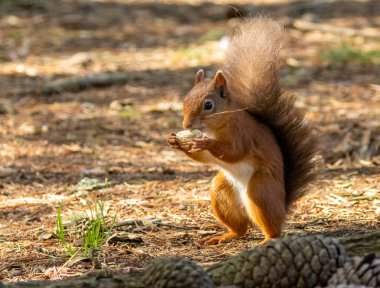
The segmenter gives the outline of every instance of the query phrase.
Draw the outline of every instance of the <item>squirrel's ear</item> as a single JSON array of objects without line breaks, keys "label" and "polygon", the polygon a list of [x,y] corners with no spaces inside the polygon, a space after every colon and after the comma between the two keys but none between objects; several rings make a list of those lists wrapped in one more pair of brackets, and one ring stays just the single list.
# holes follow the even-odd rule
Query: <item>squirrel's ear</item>
[{"label": "squirrel's ear", "polygon": [[196,74],[195,81],[195,85],[203,81],[205,76],[204,77],[204,73],[203,69],[200,69]]},{"label": "squirrel's ear", "polygon": [[218,70],[215,75],[214,79],[213,80],[213,84],[215,88],[217,88],[224,87],[227,83],[226,78],[224,76],[222,71],[220,70]]}]

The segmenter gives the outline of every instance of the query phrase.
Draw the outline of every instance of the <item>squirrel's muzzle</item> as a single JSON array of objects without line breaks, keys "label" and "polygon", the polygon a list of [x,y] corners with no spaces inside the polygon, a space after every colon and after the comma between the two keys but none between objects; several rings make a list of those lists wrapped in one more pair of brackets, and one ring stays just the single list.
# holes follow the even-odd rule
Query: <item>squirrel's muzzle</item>
[{"label": "squirrel's muzzle", "polygon": [[185,129],[189,129],[193,128],[193,119],[190,117],[185,117],[183,121],[183,128]]}]

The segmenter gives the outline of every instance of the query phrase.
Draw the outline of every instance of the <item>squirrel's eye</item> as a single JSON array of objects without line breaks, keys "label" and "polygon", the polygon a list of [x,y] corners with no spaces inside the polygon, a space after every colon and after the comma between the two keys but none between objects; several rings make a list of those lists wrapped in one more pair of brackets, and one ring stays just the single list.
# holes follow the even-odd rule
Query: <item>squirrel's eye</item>
[{"label": "squirrel's eye", "polygon": [[213,109],[214,105],[212,101],[210,100],[206,100],[204,103],[204,110],[209,110]]}]

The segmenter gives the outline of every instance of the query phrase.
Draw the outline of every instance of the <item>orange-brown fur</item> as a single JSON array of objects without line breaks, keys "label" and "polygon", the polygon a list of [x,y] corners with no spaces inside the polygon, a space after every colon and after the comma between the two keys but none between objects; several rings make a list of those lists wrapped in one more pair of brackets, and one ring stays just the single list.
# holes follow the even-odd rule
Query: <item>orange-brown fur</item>
[{"label": "orange-brown fur", "polygon": [[284,170],[287,209],[291,208],[291,204],[306,193],[307,184],[314,179],[318,163],[315,157],[316,151],[316,140],[312,133],[311,125],[305,121],[303,112],[295,107],[295,97],[288,93],[281,91],[278,76],[278,64],[279,52],[283,45],[283,28],[272,20],[262,17],[257,17],[239,26],[228,50],[222,69],[226,78],[230,93],[234,95],[235,100],[243,107],[248,107],[251,114],[270,128],[274,134],[282,152],[285,170]]},{"label": "orange-brown fur", "polygon": [[[275,238],[280,236],[283,223],[286,217],[285,196],[283,177],[283,166],[281,153],[273,135],[269,129],[264,125],[258,122],[246,112],[241,112],[233,116],[235,118],[216,132],[216,139],[239,139],[239,141],[214,142],[209,151],[215,157],[227,162],[236,162],[248,156],[251,160],[254,167],[260,167],[255,173],[251,179],[248,192],[250,203],[250,208],[247,212],[242,210],[236,202],[236,197],[232,191],[230,186],[221,172],[214,178],[212,187],[210,191],[212,208],[217,218],[231,231],[222,235],[204,239],[202,242],[213,244],[244,235],[251,222],[259,226],[265,235],[266,239]],[[187,155],[197,161],[207,163],[207,159],[201,152],[193,153],[186,152]],[[253,141],[256,137],[258,141]]]},{"label": "orange-brown fur", "polygon": [[202,239],[201,243],[216,244],[236,237],[243,236],[246,232],[250,224],[250,220],[248,215],[240,205],[237,198],[230,185],[226,180],[223,173],[219,172],[213,180],[212,188],[210,189],[211,205],[215,216],[231,231],[220,236],[213,236]]},{"label": "orange-brown fur", "polygon": [[[291,204],[305,193],[306,184],[313,178],[315,170],[315,141],[312,135],[310,126],[305,122],[303,114],[294,105],[294,97],[282,92],[279,86],[277,74],[277,63],[278,53],[282,45],[282,28],[273,21],[265,18],[257,18],[240,26],[239,30],[233,39],[222,69],[218,71],[212,80],[205,79],[202,69],[197,73],[194,87],[184,101],[184,128],[201,129],[210,137],[195,139],[193,143],[182,148],[173,133],[167,140],[171,146],[180,150],[196,161],[215,165],[221,169],[214,179],[210,192],[212,209],[217,217],[230,231],[222,235],[205,238],[202,241],[208,244],[214,244],[244,235],[251,223],[255,223],[263,232],[266,240],[280,236],[285,218]],[[206,109],[206,102],[212,102],[212,109]],[[250,181],[245,183],[248,176]]]},{"label": "orange-brown fur", "polygon": [[282,226],[285,220],[286,215],[285,196],[284,184],[271,174],[272,173],[264,172],[262,173],[255,173],[251,179],[248,190],[252,192],[248,194],[250,202],[250,208],[249,213],[257,226],[262,230],[265,236],[265,241],[269,239],[281,236]]}]

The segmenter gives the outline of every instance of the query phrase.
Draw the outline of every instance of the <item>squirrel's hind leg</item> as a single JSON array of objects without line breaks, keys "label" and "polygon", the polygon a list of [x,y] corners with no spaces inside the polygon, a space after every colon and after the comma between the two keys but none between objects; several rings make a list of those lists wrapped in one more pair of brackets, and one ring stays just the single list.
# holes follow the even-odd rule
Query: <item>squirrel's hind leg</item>
[{"label": "squirrel's hind leg", "polygon": [[248,188],[248,201],[247,210],[250,217],[255,224],[261,229],[265,236],[265,238],[259,245],[266,243],[270,239],[276,238],[281,236],[283,223],[285,222],[286,216],[285,192],[283,183],[275,178],[270,172],[266,173],[257,173],[252,176]]},{"label": "squirrel's hind leg", "polygon": [[211,190],[210,188],[211,203],[214,214],[219,219],[222,224],[228,228],[229,232],[222,235],[202,238],[200,242],[212,245],[227,241],[231,239],[243,236],[246,232],[250,223],[248,216],[240,200],[223,174],[220,171],[213,180]]}]

